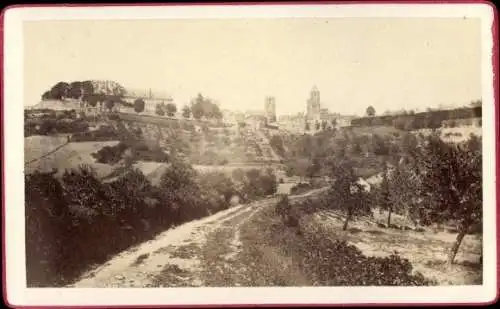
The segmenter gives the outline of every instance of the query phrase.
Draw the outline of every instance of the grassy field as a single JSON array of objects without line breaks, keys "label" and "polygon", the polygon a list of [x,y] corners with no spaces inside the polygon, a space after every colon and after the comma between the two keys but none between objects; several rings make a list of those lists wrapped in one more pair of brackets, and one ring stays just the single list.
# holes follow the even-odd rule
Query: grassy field
[{"label": "grassy field", "polygon": [[[481,240],[479,235],[466,235],[456,257],[457,264],[450,266],[446,264],[447,255],[458,234],[445,231],[435,232],[431,229],[426,229],[421,232],[382,228],[378,227],[376,223],[386,223],[387,213],[375,211],[373,221],[364,219],[353,221],[349,224],[349,231],[342,231],[343,218],[332,212],[324,211],[316,214],[310,218],[305,226],[312,224],[321,226],[338,239],[345,240],[355,245],[366,255],[384,257],[396,252],[401,256],[408,259],[412,264],[415,271],[422,273],[425,277],[436,280],[441,285],[459,285],[482,284],[482,271],[478,262],[481,251]],[[400,216],[393,214],[391,222],[400,226],[405,224],[404,219]]]},{"label": "grassy field", "polygon": [[[49,172],[54,169],[58,169],[58,175],[62,175],[66,169],[78,168],[79,165],[88,164],[96,170],[98,177],[103,177],[111,173],[116,167],[111,165],[106,164],[96,163],[91,154],[98,151],[105,146],[113,146],[119,143],[119,141],[110,141],[108,142],[72,142],[66,145],[54,152],[41,159],[25,165],[25,172],[29,174],[36,170],[43,172]],[[32,146],[25,144],[25,152],[31,153],[33,151]]]},{"label": "grassy field", "polygon": [[24,157],[25,162],[29,162],[35,160],[65,144],[67,142],[67,138],[64,136],[43,136],[36,135],[30,136],[24,139],[25,146],[25,150]]}]

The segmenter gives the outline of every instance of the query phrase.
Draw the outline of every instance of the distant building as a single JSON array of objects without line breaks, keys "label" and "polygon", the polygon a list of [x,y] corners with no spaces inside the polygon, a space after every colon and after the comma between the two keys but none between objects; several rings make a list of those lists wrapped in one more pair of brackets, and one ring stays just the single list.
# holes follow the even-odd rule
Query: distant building
[{"label": "distant building", "polygon": [[308,122],[313,123],[319,122],[320,120],[321,111],[320,102],[320,93],[316,86],[313,86],[312,91],[311,89],[310,95],[307,101],[307,112],[306,117]]},{"label": "distant building", "polygon": [[247,115],[245,118],[245,123],[254,131],[260,130],[261,129],[265,127],[266,119],[266,117],[262,115]]},{"label": "distant building", "polygon": [[298,133],[304,132],[305,128],[305,123],[306,119],[303,113],[299,113],[295,115],[281,115],[278,120],[279,128],[283,130]]},{"label": "distant building", "polygon": [[268,123],[272,123],[276,122],[276,108],[275,97],[269,96],[265,98],[265,104],[264,108],[265,118],[267,119]]}]

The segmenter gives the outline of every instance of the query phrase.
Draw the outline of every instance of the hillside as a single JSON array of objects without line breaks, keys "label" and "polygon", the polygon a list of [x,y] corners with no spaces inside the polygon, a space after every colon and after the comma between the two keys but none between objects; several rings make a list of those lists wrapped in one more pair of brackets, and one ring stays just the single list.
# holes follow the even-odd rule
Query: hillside
[{"label": "hillside", "polygon": [[[96,169],[99,176],[108,180],[117,178],[123,169],[127,152],[122,151],[126,149],[132,150],[137,167],[146,175],[153,173],[151,180],[158,181],[159,171],[164,162],[162,156],[173,156],[184,158],[199,171],[219,171],[229,175],[236,169],[266,168],[270,164],[279,163],[279,158],[273,151],[266,137],[246,128],[240,128],[198,121],[132,114],[120,114],[110,118],[102,117],[95,119],[75,118],[77,114],[69,113],[62,114],[46,113],[39,116],[35,113],[27,113],[25,125],[34,130],[47,132],[48,136],[35,135],[25,138],[26,169],[29,174],[35,170],[46,172],[56,168],[60,169],[59,176],[66,168],[76,168],[82,164],[87,164]],[[58,129],[64,129],[65,136],[55,137]],[[63,145],[68,139],[72,140],[69,144]],[[109,157],[113,151],[115,158]],[[76,123],[79,127],[71,127]],[[125,147],[119,151],[118,147]]]}]

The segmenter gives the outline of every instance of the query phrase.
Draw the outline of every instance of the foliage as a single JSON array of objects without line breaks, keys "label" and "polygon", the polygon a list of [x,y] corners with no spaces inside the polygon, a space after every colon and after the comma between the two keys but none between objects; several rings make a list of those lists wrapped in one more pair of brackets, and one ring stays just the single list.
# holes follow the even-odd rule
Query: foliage
[{"label": "foliage", "polygon": [[145,101],[142,99],[136,99],[134,102],[134,110],[136,113],[140,113],[144,111],[145,105]]},{"label": "foliage", "polygon": [[273,135],[270,139],[270,145],[273,149],[278,155],[283,157],[285,155],[285,151],[283,143],[283,141],[280,136],[276,135]]},{"label": "foliage", "polygon": [[278,183],[275,175],[269,172],[262,173],[259,169],[250,169],[245,172],[245,177],[243,191],[246,199],[253,199],[276,193]]},{"label": "foliage", "polygon": [[113,109],[115,105],[115,101],[112,99],[107,99],[105,102],[105,106],[108,111],[112,111],[112,109]]},{"label": "foliage", "polygon": [[175,104],[173,103],[168,103],[165,108],[166,110],[166,112],[169,117],[173,117],[177,111],[177,108]]},{"label": "foliage", "polygon": [[351,219],[357,216],[369,214],[371,205],[368,194],[364,190],[363,186],[359,184],[358,179],[355,175],[351,162],[344,160],[335,165],[332,172],[332,177],[334,180],[329,192],[329,200],[330,207],[342,211],[346,217],[343,229],[346,230]]},{"label": "foliage", "polygon": [[433,110],[431,109],[425,112],[415,113],[406,112],[393,115],[371,116],[356,118],[351,121],[351,125],[356,127],[369,126],[393,126],[399,129],[410,130],[415,130],[427,128],[439,128],[444,120],[459,119],[481,118],[482,112],[482,105],[473,105],[475,106],[465,107],[449,110]]},{"label": "foliage", "polygon": [[157,104],[155,109],[155,113],[160,116],[164,116],[165,114],[164,108],[165,109],[163,102],[162,104]]},{"label": "foliage", "polygon": [[126,149],[128,148],[126,144],[122,142],[120,142],[120,143],[114,146],[105,146],[95,153],[91,154],[96,160],[98,163],[113,164],[114,164],[120,161]]},{"label": "foliage", "polygon": [[75,170],[66,170],[59,181],[53,173],[35,173],[25,176],[26,212],[26,232],[27,274],[28,286],[60,286],[69,283],[92,264],[102,263],[112,255],[153,236],[171,226],[202,217],[228,207],[230,198],[235,191],[233,181],[221,174],[199,176],[188,164],[174,160],[161,177],[160,184],[156,188],[138,169],[129,169],[114,181],[105,183],[98,179],[94,171],[89,166],[82,166]]},{"label": "foliage", "polygon": [[373,106],[369,106],[366,110],[366,115],[370,117],[375,116],[375,114],[376,112],[374,107]]},{"label": "foliage", "polygon": [[432,283],[420,274],[412,275],[412,266],[409,261],[394,254],[388,257],[366,257],[355,245],[349,245],[346,241],[336,240],[321,232],[317,231],[312,233],[307,233],[302,242],[296,244],[303,247],[299,250],[304,254],[300,264],[313,281],[322,286],[416,286],[431,285]]},{"label": "foliage", "polygon": [[191,110],[189,106],[185,105],[182,110],[182,114],[184,118],[189,119],[191,116]]},{"label": "foliage", "polygon": [[[67,98],[76,99],[82,98],[93,106],[97,103],[95,99],[100,96],[105,97],[109,96],[122,98],[126,92],[125,88],[121,85],[115,82],[111,82],[109,85],[107,81],[105,87],[99,87],[100,84],[104,86],[103,82],[99,81],[95,82],[98,86],[97,88],[94,87],[94,81],[86,80],[84,81],[73,81],[69,83],[65,82],[58,82],[53,87],[42,94],[42,100],[62,100]],[[98,101],[103,102],[104,98]]]},{"label": "foliage", "polygon": [[440,223],[451,220],[455,221],[459,232],[456,242],[449,255],[449,262],[453,263],[457,251],[464,236],[469,230],[472,225],[482,222],[482,153],[481,140],[474,135],[465,143],[461,145],[448,144],[444,142],[436,135],[431,135],[426,138],[418,163],[420,167],[422,198],[422,206],[419,210],[419,214],[425,223],[435,222]]},{"label": "foliage", "polygon": [[83,119],[76,119],[76,111],[56,111],[58,112],[52,110],[45,112],[40,116],[36,116],[32,118],[31,113],[25,115],[24,130],[25,137],[33,135],[47,135],[61,133],[78,133],[87,131],[89,127],[88,123]]},{"label": "foliage", "polygon": [[192,100],[191,105],[191,112],[194,118],[198,120],[204,117],[207,119],[215,119],[219,120],[222,119],[222,113],[217,105],[213,103],[211,99],[203,97],[203,95],[199,93],[196,98]]}]

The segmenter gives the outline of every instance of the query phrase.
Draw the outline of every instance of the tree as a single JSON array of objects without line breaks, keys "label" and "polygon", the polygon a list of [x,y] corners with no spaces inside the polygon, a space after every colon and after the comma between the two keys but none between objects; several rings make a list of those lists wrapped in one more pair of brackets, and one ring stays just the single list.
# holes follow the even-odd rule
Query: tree
[{"label": "tree", "polygon": [[136,113],[140,113],[144,111],[145,105],[145,103],[143,99],[136,99],[134,102],[134,109]]},{"label": "tree", "polygon": [[165,114],[164,110],[164,106],[163,103],[158,103],[156,106],[155,113],[160,116],[164,116]]},{"label": "tree", "polygon": [[168,103],[166,106],[166,112],[169,117],[173,117],[177,111],[177,108],[175,104],[173,103]]},{"label": "tree", "polygon": [[233,183],[231,179],[224,174],[220,172],[215,172],[208,174],[204,175],[207,181],[207,185],[215,190],[218,194],[222,196],[226,205],[229,205],[231,198],[237,193]]},{"label": "tree", "polygon": [[43,93],[41,97],[42,100],[48,100],[52,99],[52,96],[50,91],[47,91]]},{"label": "tree", "polygon": [[213,119],[220,120],[223,116],[217,104],[213,103],[211,99],[205,98],[199,93],[196,98],[191,101],[191,112],[194,118],[198,120],[204,117],[208,119]]},{"label": "tree", "polygon": [[97,104],[100,100],[100,99],[99,95],[93,94],[91,95],[86,98],[89,105],[93,107],[97,106]]},{"label": "tree", "polygon": [[360,155],[362,154],[363,150],[362,145],[362,141],[363,137],[361,136],[353,136],[353,137],[350,142],[349,149],[350,154],[359,156]]},{"label": "tree", "polygon": [[80,98],[83,94],[83,83],[79,81],[74,81],[69,84],[69,97],[76,99]]},{"label": "tree", "polygon": [[327,129],[327,123],[324,119],[321,123],[321,127],[323,131]]},{"label": "tree", "polygon": [[375,133],[372,137],[372,143],[373,151],[375,155],[388,155],[389,153],[389,147],[387,139],[385,139],[379,135]]},{"label": "tree", "polygon": [[463,145],[457,145],[444,143],[436,133],[427,137],[423,149],[423,154],[418,162],[421,167],[422,196],[424,208],[418,214],[428,223],[440,223],[452,220],[457,224],[458,235],[448,257],[448,263],[452,264],[464,237],[468,232],[471,226],[482,222],[482,163],[481,140],[474,135]]},{"label": "tree", "polygon": [[189,119],[191,115],[191,108],[190,110],[189,106],[185,105],[182,110],[182,116],[187,119]]},{"label": "tree", "polygon": [[81,84],[83,91],[83,95],[89,96],[90,95],[94,94],[94,87],[92,81],[86,80],[88,81],[83,81]]},{"label": "tree", "polygon": [[69,96],[69,92],[70,86],[68,83],[64,82],[59,82],[51,88],[50,92],[53,99],[56,99],[60,100]]},{"label": "tree", "polygon": [[56,171],[45,173],[35,172],[25,176],[25,211],[26,223],[25,227],[26,235],[26,256],[27,278],[28,284],[35,282],[39,283],[48,282],[52,284],[55,277],[53,274],[59,272],[64,259],[60,245],[64,237],[68,235],[66,231],[69,225],[67,219],[71,217],[68,212],[68,208],[64,199],[64,190],[60,183],[54,175]]},{"label": "tree", "polygon": [[362,185],[358,183],[358,179],[355,175],[352,163],[347,160],[342,160],[333,167],[332,174],[334,181],[328,193],[328,199],[330,207],[338,209],[345,214],[345,219],[343,227],[343,230],[347,230],[349,221],[357,216],[369,214],[370,210],[370,206],[368,197]]},{"label": "tree", "polygon": [[312,161],[312,163],[307,167],[306,172],[307,177],[311,178],[317,175],[317,173],[321,170],[321,166],[320,159],[317,157],[315,157]]},{"label": "tree", "polygon": [[174,160],[161,177],[160,182],[160,188],[162,197],[165,207],[168,207],[163,215],[163,221],[172,220],[176,223],[183,222],[187,220],[201,217],[208,214],[208,210],[199,208],[201,206],[198,201],[200,190],[199,186],[195,180],[196,172],[190,165],[180,161]]},{"label": "tree", "polygon": [[192,101],[191,106],[191,112],[194,118],[197,120],[201,119],[204,115],[203,105],[204,99],[201,93],[198,93],[197,97]]},{"label": "tree", "polygon": [[395,193],[391,189],[388,166],[386,162],[384,162],[384,168],[382,174],[382,180],[380,184],[380,188],[378,194],[378,205],[381,209],[385,209],[388,213],[387,222],[387,227],[391,227],[391,217],[393,210],[393,205],[391,197],[391,193]]},{"label": "tree", "polygon": [[282,157],[285,155],[285,151],[282,138],[281,137],[277,135],[273,135],[270,140],[270,145],[277,154]]},{"label": "tree", "polygon": [[102,184],[93,169],[87,165],[80,165],[77,170],[66,170],[63,175],[62,178],[65,190],[65,199],[68,203],[70,205],[77,208],[81,211],[86,211],[89,220],[101,214],[106,214],[107,204],[105,199],[106,193]]},{"label": "tree", "polygon": [[105,101],[105,103],[106,109],[111,112],[113,108],[115,105],[115,103],[113,99],[110,98]]},{"label": "tree", "polygon": [[376,116],[375,115],[376,112],[375,109],[373,106],[369,106],[366,110],[366,115],[370,117]]}]

